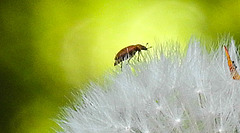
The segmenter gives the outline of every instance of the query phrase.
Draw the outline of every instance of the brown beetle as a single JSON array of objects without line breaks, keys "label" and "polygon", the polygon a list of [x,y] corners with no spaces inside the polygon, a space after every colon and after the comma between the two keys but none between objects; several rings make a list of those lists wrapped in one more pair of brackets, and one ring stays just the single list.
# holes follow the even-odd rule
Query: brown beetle
[{"label": "brown beetle", "polygon": [[[135,44],[137,45],[131,45],[127,47],[126,47],[119,51],[115,57],[115,61],[114,66],[119,64],[120,62],[121,64],[121,69],[122,67],[122,62],[125,60],[129,59],[128,61],[129,63],[130,59],[136,54],[137,51],[140,55],[141,50],[147,50],[148,48],[144,46],[140,44]],[[146,46],[149,44],[147,42]],[[139,57],[138,55],[138,59],[139,61]]]}]

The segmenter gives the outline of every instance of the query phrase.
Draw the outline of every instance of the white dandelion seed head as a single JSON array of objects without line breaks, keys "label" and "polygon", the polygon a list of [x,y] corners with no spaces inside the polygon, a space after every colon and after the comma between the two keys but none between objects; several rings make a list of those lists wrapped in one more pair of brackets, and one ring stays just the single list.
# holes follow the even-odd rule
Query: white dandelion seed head
[{"label": "white dandelion seed head", "polygon": [[219,48],[213,51],[209,52],[200,46],[200,41],[192,40],[185,55],[182,55],[178,47],[172,46],[171,49],[162,47],[152,48],[155,54],[147,54],[142,52],[142,61],[131,60],[129,65],[123,65],[122,71],[118,70],[113,74],[106,74],[107,82],[103,85],[92,83],[88,86],[88,91],[76,96],[76,102],[73,103],[73,107],[66,107],[58,123],[62,129],[60,132],[69,133],[159,133],[182,132],[186,133],[227,132],[240,132],[240,81],[232,79],[228,66],[227,60],[223,45],[227,46],[232,59],[238,67],[238,55],[234,41],[221,42]]}]

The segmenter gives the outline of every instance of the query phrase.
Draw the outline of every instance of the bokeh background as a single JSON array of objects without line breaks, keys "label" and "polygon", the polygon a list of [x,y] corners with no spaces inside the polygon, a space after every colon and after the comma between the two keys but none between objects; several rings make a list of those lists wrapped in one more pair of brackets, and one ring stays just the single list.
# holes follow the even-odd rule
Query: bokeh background
[{"label": "bokeh background", "polygon": [[218,37],[225,34],[231,34],[238,43],[240,40],[240,0],[132,0],[130,1],[120,0],[14,0],[1,0],[0,3],[0,133],[39,133],[52,132],[60,128],[54,121],[62,107],[66,106],[73,99],[71,93],[78,89],[83,89],[87,85],[89,81],[98,81],[103,76],[105,72],[113,69],[114,57],[119,50],[127,45],[139,43],[148,43],[152,46],[165,41],[178,41],[182,45],[186,45],[189,40],[192,36],[205,40],[207,46],[212,44],[208,42],[217,42]]}]

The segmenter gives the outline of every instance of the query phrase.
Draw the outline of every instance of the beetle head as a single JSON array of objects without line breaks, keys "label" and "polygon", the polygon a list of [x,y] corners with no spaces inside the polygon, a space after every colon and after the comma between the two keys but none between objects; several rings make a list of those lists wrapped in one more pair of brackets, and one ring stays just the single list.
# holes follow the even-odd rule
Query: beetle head
[{"label": "beetle head", "polygon": [[147,42],[146,46],[144,46],[140,44],[138,44],[136,45],[139,50],[148,50],[148,48],[153,48],[150,46],[151,47],[147,47],[148,43]]}]

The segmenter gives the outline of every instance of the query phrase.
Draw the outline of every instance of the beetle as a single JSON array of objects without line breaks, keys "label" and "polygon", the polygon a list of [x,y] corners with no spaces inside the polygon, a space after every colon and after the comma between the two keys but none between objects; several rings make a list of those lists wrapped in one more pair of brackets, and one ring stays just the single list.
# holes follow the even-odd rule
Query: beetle
[{"label": "beetle", "polygon": [[237,67],[234,62],[234,61],[231,60],[229,53],[226,47],[227,46],[224,46],[226,55],[227,57],[228,64],[231,74],[232,78],[236,80],[240,80],[240,76],[237,71],[236,69]]},{"label": "beetle", "polygon": [[[142,49],[143,50],[148,50],[148,48],[146,47],[148,44],[147,42],[146,46],[140,45],[142,44],[131,45],[124,48],[119,51],[115,57],[115,61],[114,66],[115,66],[121,63],[121,67],[122,69],[122,65],[123,61],[128,59],[128,63],[132,57],[136,54],[137,51],[139,55]],[[138,59],[139,61],[139,57],[138,55]],[[151,48],[150,46],[149,48]]]}]

